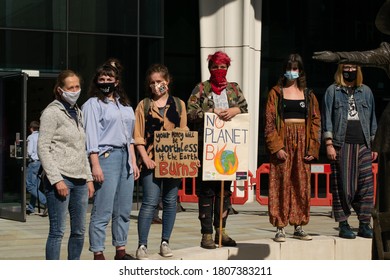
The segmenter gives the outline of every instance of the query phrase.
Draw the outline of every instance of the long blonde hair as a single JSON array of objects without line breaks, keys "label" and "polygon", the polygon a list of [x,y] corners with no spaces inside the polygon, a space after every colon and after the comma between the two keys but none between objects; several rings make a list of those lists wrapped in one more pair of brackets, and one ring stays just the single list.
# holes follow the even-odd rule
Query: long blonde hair
[{"label": "long blonde hair", "polygon": [[[339,64],[336,72],[334,75],[334,79],[336,84],[340,86],[347,86],[347,85],[344,80],[343,73],[343,68],[345,64]],[[361,86],[363,83],[363,75],[360,66],[356,65],[357,70],[357,74],[355,82],[356,87],[357,86]]]}]

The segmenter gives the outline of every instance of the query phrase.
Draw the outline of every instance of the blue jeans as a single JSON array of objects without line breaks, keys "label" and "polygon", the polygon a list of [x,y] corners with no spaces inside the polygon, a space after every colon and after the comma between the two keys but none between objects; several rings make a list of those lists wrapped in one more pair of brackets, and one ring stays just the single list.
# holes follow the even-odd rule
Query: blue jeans
[{"label": "blue jeans", "polygon": [[26,189],[29,194],[30,192],[30,201],[27,207],[27,211],[34,212],[35,210],[35,206],[37,198],[38,198],[41,205],[46,205],[46,198],[44,194],[39,190],[40,180],[38,173],[40,166],[41,166],[40,161],[33,161],[28,164],[26,172],[27,172],[26,179]]},{"label": "blue jeans", "polygon": [[172,178],[154,178],[154,170],[147,170],[142,172],[141,176],[142,178],[143,193],[142,204],[139,212],[138,221],[138,231],[139,245],[147,245],[148,237],[155,210],[158,206],[161,189],[162,187],[162,201],[163,205],[162,224],[162,240],[169,240],[174,226],[176,215],[176,208],[178,188],[182,179]]},{"label": "blue jeans", "polygon": [[46,260],[59,260],[62,240],[65,232],[66,224],[67,211],[69,211],[71,229],[68,244],[68,260],[79,260],[84,245],[85,225],[86,216],[88,205],[88,190],[85,179],[74,179],[63,176],[65,183],[68,187],[69,193],[67,197],[60,197],[57,193],[56,188],[50,184],[45,176],[44,182],[46,189],[47,204],[49,217],[50,226],[49,233],[46,245]]},{"label": "blue jeans", "polygon": [[117,247],[126,245],[130,223],[130,215],[132,206],[134,183],[134,174],[129,174],[130,168],[128,161],[128,153],[126,148],[114,148],[113,150],[100,156],[99,161],[101,167],[104,175],[104,182],[101,184],[95,184],[94,204],[91,213],[91,218],[89,228],[89,237],[90,245],[89,250],[92,252],[101,252],[105,250],[106,228],[111,218],[112,220],[112,245]]}]

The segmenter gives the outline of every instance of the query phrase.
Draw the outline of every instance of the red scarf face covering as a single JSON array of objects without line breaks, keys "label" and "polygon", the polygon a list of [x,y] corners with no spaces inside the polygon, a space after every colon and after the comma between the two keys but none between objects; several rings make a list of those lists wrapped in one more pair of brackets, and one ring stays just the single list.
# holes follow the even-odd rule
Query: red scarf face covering
[{"label": "red scarf face covering", "polygon": [[226,74],[227,76],[227,69],[217,69],[215,70],[210,71],[211,74],[210,79],[211,87],[214,93],[215,93],[218,95],[220,95],[224,88],[225,89],[227,85]]}]

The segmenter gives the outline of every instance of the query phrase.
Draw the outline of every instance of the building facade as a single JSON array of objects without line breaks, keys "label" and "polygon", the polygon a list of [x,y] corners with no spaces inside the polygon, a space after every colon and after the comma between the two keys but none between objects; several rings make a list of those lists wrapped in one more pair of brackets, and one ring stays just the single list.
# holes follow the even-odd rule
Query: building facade
[{"label": "building facade", "polygon": [[[263,119],[264,104],[268,91],[276,82],[280,74],[282,62],[289,53],[298,52],[303,57],[308,78],[308,85],[314,89],[320,102],[327,85],[332,83],[336,65],[312,61],[312,52],[324,50],[340,51],[376,49],[382,41],[390,41],[388,37],[377,30],[374,24],[376,14],[385,0],[365,1],[363,6],[360,2],[345,0],[298,0],[294,1],[230,0],[120,0],[116,1],[100,0],[0,0],[0,117],[0,217],[25,220],[24,170],[25,164],[24,149],[27,130],[26,124],[39,117],[40,113],[52,99],[52,89],[57,73],[67,67],[80,73],[84,81],[80,105],[87,99],[86,90],[96,67],[110,57],[116,57],[123,63],[125,88],[134,107],[144,96],[144,74],[149,65],[157,62],[166,64],[173,76],[172,90],[174,95],[186,100],[197,82],[208,78],[207,55],[217,50],[224,50],[233,58],[227,80],[239,82],[248,101],[251,118],[250,140],[251,150],[249,157],[250,170],[254,173],[258,166],[269,159],[264,147],[263,130]],[[364,82],[370,86],[377,98],[377,115],[378,119],[388,99],[389,79],[381,69],[364,69]]]}]

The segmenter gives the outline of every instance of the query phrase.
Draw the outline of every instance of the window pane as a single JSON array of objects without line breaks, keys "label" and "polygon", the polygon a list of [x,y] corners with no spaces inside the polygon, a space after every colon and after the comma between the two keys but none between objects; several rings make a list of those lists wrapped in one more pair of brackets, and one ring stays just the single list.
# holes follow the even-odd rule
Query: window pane
[{"label": "window pane", "polygon": [[140,89],[140,98],[143,99],[145,95],[145,88],[144,84],[146,71],[151,64],[158,63],[163,63],[163,55],[162,51],[163,41],[162,39],[151,39],[145,38],[140,40],[140,56],[139,54],[140,62]]},{"label": "window pane", "polygon": [[163,5],[164,1],[158,0],[141,0],[140,3],[140,35],[144,35],[163,36],[163,25],[164,27],[163,18]]},{"label": "window pane", "polygon": [[[76,70],[80,73],[84,80],[84,88],[87,89],[91,80],[95,73],[96,68],[106,61],[109,58],[113,57],[120,60],[124,68],[122,75],[124,87],[133,105],[136,103],[137,95],[137,53],[136,49],[137,45],[137,39],[131,37],[96,35],[83,35],[74,34],[69,36],[69,68]],[[83,102],[86,97],[86,91],[84,91],[80,101]]]},{"label": "window pane", "polygon": [[65,30],[66,24],[66,0],[46,1],[48,0],[0,0],[0,27],[17,28],[40,29],[51,30]]},{"label": "window pane", "polygon": [[70,0],[69,9],[69,27],[70,31],[96,32],[103,33],[132,34],[137,35],[137,0],[80,0]]},{"label": "window pane", "polygon": [[0,68],[32,69],[53,71],[54,70],[63,69],[66,64],[66,37],[65,33],[39,32],[17,31],[12,31],[0,30]]}]

